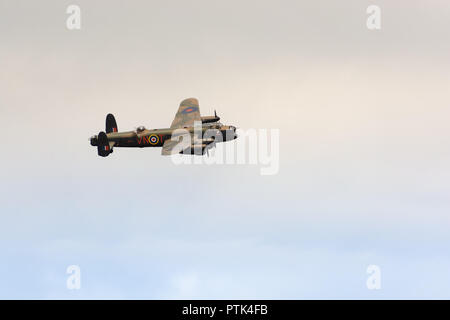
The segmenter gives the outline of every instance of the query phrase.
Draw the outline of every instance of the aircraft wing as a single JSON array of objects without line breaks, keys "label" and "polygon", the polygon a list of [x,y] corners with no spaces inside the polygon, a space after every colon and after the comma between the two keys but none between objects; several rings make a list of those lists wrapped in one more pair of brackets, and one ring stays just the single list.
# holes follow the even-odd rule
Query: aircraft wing
[{"label": "aircraft wing", "polygon": [[170,155],[180,153],[195,154],[199,155],[203,155],[206,147],[207,148],[209,147],[207,146],[213,142],[201,143],[197,143],[199,144],[194,143],[187,145],[174,141],[168,140],[164,143],[161,154],[164,155]]},{"label": "aircraft wing", "polygon": [[179,108],[171,125],[170,128],[175,129],[177,128],[190,127],[194,126],[194,121],[201,121],[201,119],[198,100],[194,98],[190,98],[182,101],[180,104]]},{"label": "aircraft wing", "polygon": [[[201,119],[198,100],[194,98],[188,98],[181,102],[178,110],[172,123],[170,127],[171,129],[175,129],[187,127],[193,127],[195,121],[201,121]],[[172,153],[178,153],[182,150],[180,150],[174,152],[173,148],[178,144],[178,141],[174,141],[169,139],[165,141],[164,146],[163,144],[161,155],[171,155]]]},{"label": "aircraft wing", "polygon": [[164,143],[161,152],[162,155],[171,155],[174,153],[176,153],[173,149],[177,144],[179,142],[168,139]]}]

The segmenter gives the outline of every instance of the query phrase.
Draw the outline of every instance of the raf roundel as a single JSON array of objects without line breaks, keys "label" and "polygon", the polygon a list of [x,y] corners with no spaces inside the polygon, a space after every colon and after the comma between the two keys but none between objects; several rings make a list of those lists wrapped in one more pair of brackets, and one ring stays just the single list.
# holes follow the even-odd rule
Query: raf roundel
[{"label": "raf roundel", "polygon": [[159,143],[159,137],[156,135],[151,135],[149,138],[149,140],[150,144],[155,145]]},{"label": "raf roundel", "polygon": [[198,111],[198,107],[189,107],[185,109],[180,113],[187,114],[191,113],[197,111]]}]

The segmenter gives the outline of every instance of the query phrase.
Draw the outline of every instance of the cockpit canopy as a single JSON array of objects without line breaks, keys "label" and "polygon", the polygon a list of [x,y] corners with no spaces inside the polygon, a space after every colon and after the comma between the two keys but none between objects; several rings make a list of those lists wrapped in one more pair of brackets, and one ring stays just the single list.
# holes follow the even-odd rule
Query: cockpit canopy
[{"label": "cockpit canopy", "polygon": [[138,133],[142,132],[147,129],[143,126],[139,126],[136,130]]}]

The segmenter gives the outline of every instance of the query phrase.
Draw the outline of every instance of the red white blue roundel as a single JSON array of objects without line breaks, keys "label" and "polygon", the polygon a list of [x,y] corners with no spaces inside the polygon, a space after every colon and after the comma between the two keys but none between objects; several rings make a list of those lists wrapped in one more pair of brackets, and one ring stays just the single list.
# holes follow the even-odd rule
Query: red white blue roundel
[{"label": "red white blue roundel", "polygon": [[150,135],[148,139],[148,141],[151,143],[149,144],[155,145],[159,143],[159,136],[157,135]]},{"label": "red white blue roundel", "polygon": [[191,113],[197,111],[198,111],[198,107],[188,107],[182,111],[181,112],[181,113],[186,114]]}]

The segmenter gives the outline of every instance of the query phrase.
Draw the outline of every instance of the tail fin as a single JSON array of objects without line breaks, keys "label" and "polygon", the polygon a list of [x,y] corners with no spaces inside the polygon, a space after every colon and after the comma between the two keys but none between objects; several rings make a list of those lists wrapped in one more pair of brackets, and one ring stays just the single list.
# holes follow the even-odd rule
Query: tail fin
[{"label": "tail fin", "polygon": [[117,123],[113,114],[108,114],[106,118],[106,133],[117,132],[118,132],[118,130]]},{"label": "tail fin", "polygon": [[98,155],[104,157],[108,156],[112,151],[112,149],[110,146],[109,141],[105,132],[99,132],[98,137],[98,142],[97,146],[98,150]]}]

